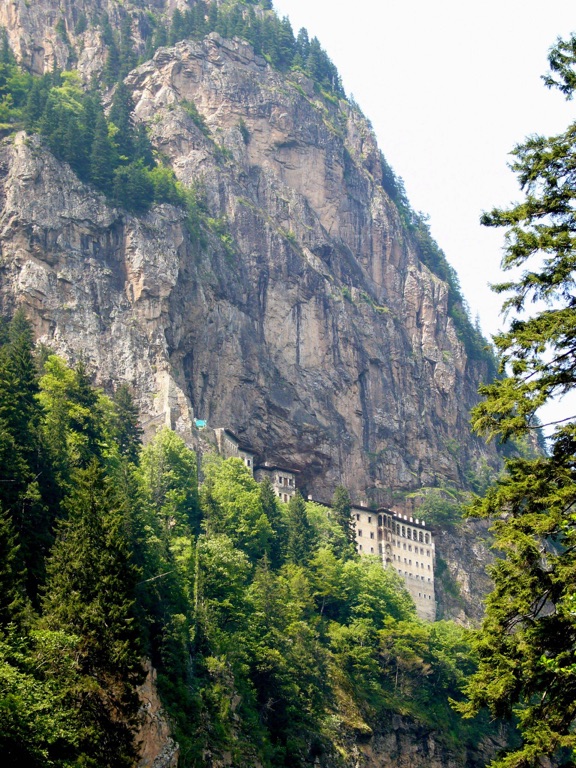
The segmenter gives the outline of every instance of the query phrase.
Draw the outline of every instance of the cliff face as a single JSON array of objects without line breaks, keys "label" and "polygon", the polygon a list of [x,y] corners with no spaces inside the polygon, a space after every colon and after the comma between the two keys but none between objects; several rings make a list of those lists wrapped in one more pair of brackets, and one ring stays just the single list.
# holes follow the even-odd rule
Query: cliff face
[{"label": "cliff face", "polygon": [[144,37],[150,26],[147,11],[170,14],[177,7],[186,7],[186,0],[146,0],[146,9],[142,3],[129,1],[121,3],[114,0],[38,0],[32,3],[28,0],[4,0],[0,5],[0,24],[7,32],[10,45],[19,60],[29,69],[39,75],[56,68],[63,69],[77,68],[88,81],[92,75],[101,72],[106,58],[106,48],[102,26],[95,26],[90,23],[107,15],[111,28],[119,29],[123,18],[130,17],[130,30],[136,51],[140,54],[144,49]]},{"label": "cliff face", "polygon": [[145,423],[169,422],[193,442],[192,416],[231,427],[266,459],[281,459],[301,469],[307,491],[326,499],[339,481],[350,487],[353,497],[393,504],[400,491],[447,480],[457,483],[486,449],[469,436],[468,414],[482,369],[468,360],[447,312],[447,286],[422,264],[397,210],[382,188],[383,167],[375,140],[364,118],[345,102],[319,96],[305,75],[284,76],[271,68],[246,42],[223,40],[214,33],[200,43],[184,42],[158,53],[126,78],[135,99],[137,119],[147,123],[154,145],[186,185],[194,185],[205,206],[203,243],[188,235],[182,210],[162,205],[139,219],[114,209],[47,153],[39,140],[19,136],[2,144],[1,301],[4,312],[21,302],[30,310],[41,339],[74,359],[82,352],[104,386],[126,379],[137,391]]}]

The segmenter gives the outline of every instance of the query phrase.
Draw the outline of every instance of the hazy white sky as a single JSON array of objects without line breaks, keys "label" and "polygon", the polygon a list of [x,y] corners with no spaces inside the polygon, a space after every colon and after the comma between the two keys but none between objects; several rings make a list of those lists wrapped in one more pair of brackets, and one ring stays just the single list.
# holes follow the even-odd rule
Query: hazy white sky
[{"label": "hazy white sky", "polygon": [[480,212],[521,198],[516,179],[507,166],[509,151],[529,134],[561,132],[574,118],[574,103],[564,101],[559,93],[547,90],[539,77],[547,70],[547,52],[558,36],[566,36],[576,29],[576,5],[573,0],[485,0],[473,4],[458,0],[355,0],[349,3],[332,0],[273,0],[277,12],[290,17],[295,33],[302,25],[319,40],[339,69],[347,94],[352,94],[372,123],[385,157],[404,182],[413,208],[429,214],[432,233],[456,269],[474,318],[478,311],[484,332],[492,335],[502,323],[499,314],[501,300],[488,289],[488,282],[498,282],[502,233],[479,226]]}]

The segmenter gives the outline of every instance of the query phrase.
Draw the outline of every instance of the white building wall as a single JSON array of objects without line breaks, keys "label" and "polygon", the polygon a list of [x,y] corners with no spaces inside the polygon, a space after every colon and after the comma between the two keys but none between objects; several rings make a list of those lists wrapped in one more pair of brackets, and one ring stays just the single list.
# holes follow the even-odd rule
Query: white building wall
[{"label": "white building wall", "polygon": [[434,585],[434,572],[435,550],[433,536],[425,527],[424,521],[381,510],[377,512],[360,507],[353,507],[352,512],[356,526],[356,539],[358,551],[363,554],[373,554],[381,557],[384,566],[393,567],[402,577],[409,592],[414,600],[419,618],[434,621],[436,612]]}]

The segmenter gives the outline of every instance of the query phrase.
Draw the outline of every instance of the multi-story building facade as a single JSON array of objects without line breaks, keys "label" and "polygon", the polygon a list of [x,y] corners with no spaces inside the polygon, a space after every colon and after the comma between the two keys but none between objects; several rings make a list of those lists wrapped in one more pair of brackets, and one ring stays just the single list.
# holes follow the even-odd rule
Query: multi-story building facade
[{"label": "multi-story building facade", "polygon": [[358,550],[361,554],[372,554],[381,558],[384,566],[391,566],[401,575],[415,603],[419,617],[428,620],[434,620],[436,613],[434,582],[435,547],[432,533],[427,529],[424,521],[384,509],[375,511],[361,505],[353,505],[352,513],[356,526],[356,539]]}]

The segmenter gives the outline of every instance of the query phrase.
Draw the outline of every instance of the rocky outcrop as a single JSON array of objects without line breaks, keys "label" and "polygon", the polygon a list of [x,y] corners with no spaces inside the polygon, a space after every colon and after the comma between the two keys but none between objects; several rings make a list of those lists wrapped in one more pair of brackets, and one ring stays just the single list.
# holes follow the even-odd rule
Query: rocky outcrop
[{"label": "rocky outcrop", "polygon": [[282,76],[240,40],[226,41],[213,34],[200,43],[184,42],[158,53],[126,79],[135,97],[137,118],[148,124],[154,144],[185,185],[193,186],[203,201],[203,241],[189,237],[182,210],[162,205],[140,219],[115,210],[42,149],[41,142],[20,135],[2,148],[1,275],[0,300],[4,312],[21,302],[29,309],[40,339],[73,358],[83,354],[105,387],[123,379],[136,388],[145,423],[171,423],[193,443],[192,413],[213,426],[229,426],[266,459],[284,459],[301,469],[305,489],[325,499],[339,481],[349,486],[354,497],[393,505],[406,490],[439,482],[461,483],[465,469],[486,455],[484,445],[469,436],[468,415],[482,371],[467,358],[447,311],[447,286],[420,262],[418,251],[381,184],[383,169],[375,140],[364,118],[346,102],[321,97],[304,75]]},{"label": "rocky outcrop", "polygon": [[146,9],[140,3],[129,0],[120,3],[115,0],[47,0],[4,0],[0,5],[0,27],[7,31],[9,43],[19,61],[36,74],[42,74],[56,68],[64,70],[74,68],[80,71],[86,82],[102,71],[106,60],[107,50],[104,38],[102,21],[107,17],[111,29],[120,30],[123,19],[129,19],[129,28],[135,51],[139,54],[143,53],[145,46],[145,38],[151,31],[149,12],[153,12],[160,17],[164,14],[170,15],[176,7],[182,8],[187,5],[186,0],[147,0]]},{"label": "rocky outcrop", "polygon": [[484,607],[482,598],[491,590],[491,582],[486,569],[495,560],[490,548],[493,542],[488,521],[471,519],[457,526],[434,530],[436,551],[435,586],[437,605],[437,619],[451,619],[465,626],[478,626],[483,617]]},{"label": "rocky outcrop", "polygon": [[140,701],[140,726],[136,738],[139,751],[139,760],[136,768],[178,768],[179,747],[172,737],[169,724],[157,691],[156,682],[156,672],[149,662],[145,663],[146,679],[138,690]]},{"label": "rocky outcrop", "polygon": [[353,730],[341,729],[337,740],[337,752],[321,755],[316,763],[325,768],[339,767],[344,768],[484,768],[506,745],[506,734],[504,730],[499,738],[484,738],[474,742],[450,744],[446,736],[410,718],[391,713],[379,722],[374,731],[365,724]]}]

